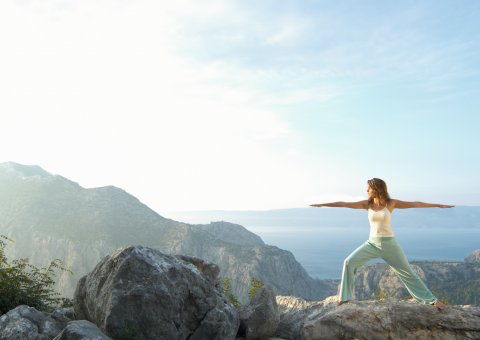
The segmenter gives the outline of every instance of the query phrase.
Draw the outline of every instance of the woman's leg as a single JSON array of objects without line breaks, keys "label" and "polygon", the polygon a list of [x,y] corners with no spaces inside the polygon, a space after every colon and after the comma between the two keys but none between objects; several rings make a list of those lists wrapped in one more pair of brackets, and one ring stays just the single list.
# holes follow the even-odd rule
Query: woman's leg
[{"label": "woman's leg", "polygon": [[367,241],[355,250],[345,259],[343,267],[342,277],[339,294],[339,300],[343,302],[344,301],[352,300],[354,285],[354,278],[357,271],[360,267],[372,259],[381,257],[381,253],[379,249],[369,242]]},{"label": "woman's leg", "polygon": [[419,302],[425,304],[431,304],[437,299],[427,287],[425,284],[413,270],[408,261],[402,249],[396,241],[395,239],[382,242],[383,254],[383,258],[392,268],[402,281],[413,298]]}]

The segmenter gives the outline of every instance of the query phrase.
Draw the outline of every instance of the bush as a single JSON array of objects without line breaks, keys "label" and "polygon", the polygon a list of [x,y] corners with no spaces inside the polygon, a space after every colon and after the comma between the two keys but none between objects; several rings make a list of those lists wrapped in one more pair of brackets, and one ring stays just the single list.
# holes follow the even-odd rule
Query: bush
[{"label": "bush", "polygon": [[251,284],[250,289],[248,293],[249,299],[251,301],[257,290],[258,289],[264,286],[263,282],[262,282],[258,279],[254,277],[252,277],[251,280]]},{"label": "bush", "polygon": [[9,261],[5,254],[5,248],[8,241],[13,241],[0,234],[0,311],[6,312],[20,305],[26,305],[36,308],[37,310],[50,311],[56,307],[62,307],[71,305],[71,300],[60,296],[61,295],[53,290],[55,274],[56,271],[72,273],[69,269],[65,268],[63,262],[58,259],[52,260],[48,266],[41,268],[31,265],[27,258]]},{"label": "bush", "polygon": [[237,298],[233,293],[231,287],[231,280],[228,278],[224,278],[223,281],[223,289],[225,294],[228,298],[234,307],[237,308],[240,306],[240,303]]}]

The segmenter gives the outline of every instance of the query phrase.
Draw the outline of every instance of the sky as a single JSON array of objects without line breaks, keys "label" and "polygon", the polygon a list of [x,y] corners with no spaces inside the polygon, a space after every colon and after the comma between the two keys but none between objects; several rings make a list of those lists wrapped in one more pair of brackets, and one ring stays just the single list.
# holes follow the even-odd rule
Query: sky
[{"label": "sky", "polygon": [[354,201],[366,198],[366,181],[374,176],[386,180],[392,198],[460,205],[480,205],[480,42],[480,1],[330,1],[266,0],[262,1],[178,0],[1,0],[0,5],[0,161],[39,165],[45,170],[68,178],[86,188],[113,185],[124,189],[160,213],[183,210],[257,210],[302,207],[326,201]]}]

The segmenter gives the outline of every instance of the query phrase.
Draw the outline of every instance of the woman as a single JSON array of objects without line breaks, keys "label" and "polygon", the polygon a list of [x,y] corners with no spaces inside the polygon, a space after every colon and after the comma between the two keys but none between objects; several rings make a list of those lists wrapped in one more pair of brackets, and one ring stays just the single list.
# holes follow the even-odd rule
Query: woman
[{"label": "woman", "polygon": [[342,207],[367,210],[370,223],[370,234],[369,239],[346,258],[344,264],[338,300],[338,306],[352,299],[354,284],[354,276],[358,269],[370,260],[376,258],[382,258],[390,265],[405,285],[407,289],[414,299],[423,304],[432,304],[440,310],[446,306],[436,298],[412,269],[403,251],[396,241],[390,224],[391,214],[394,209],[421,208],[437,207],[442,208],[452,208],[454,205],[448,205],[419,202],[408,202],[389,198],[386,184],[382,179],[374,178],[367,181],[368,200],[353,202],[338,202],[319,204],[312,204],[313,207]]}]

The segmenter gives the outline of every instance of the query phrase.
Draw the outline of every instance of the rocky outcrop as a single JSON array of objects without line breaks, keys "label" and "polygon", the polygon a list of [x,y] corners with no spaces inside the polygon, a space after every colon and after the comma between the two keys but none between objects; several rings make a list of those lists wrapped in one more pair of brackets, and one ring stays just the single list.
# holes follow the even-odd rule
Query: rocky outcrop
[{"label": "rocky outcrop", "polygon": [[[480,262],[476,262],[476,257],[479,251],[475,251],[468,256],[464,262],[411,261],[411,264],[414,270],[436,296],[446,302],[457,305],[474,304],[480,303]],[[355,281],[355,295],[357,300],[366,300],[384,298],[406,299],[411,297],[408,292],[398,277],[388,265],[384,264],[378,264],[370,266],[364,267],[358,271]]]},{"label": "rocky outcrop", "polygon": [[265,339],[275,334],[280,318],[279,311],[275,295],[271,287],[266,286],[260,288],[256,291],[249,304],[241,307],[239,311],[240,321],[239,335],[246,339],[244,340]]},{"label": "rocky outcrop", "polygon": [[[406,298],[409,294],[404,285],[399,278],[389,266],[384,264],[377,264],[370,266],[364,267],[359,270],[355,278],[355,296],[357,300],[365,300],[389,297],[399,299]],[[412,264],[413,269],[424,282],[425,280],[425,274],[419,266]]]},{"label": "rocky outcrop", "polygon": [[282,312],[279,326],[277,330],[277,336],[289,339],[300,339],[304,340],[323,339],[443,339],[480,339],[480,308],[468,306],[448,306],[442,311],[438,311],[434,306],[418,304],[412,301],[385,300],[381,301],[356,301],[337,306],[333,297],[323,301],[309,302],[290,297],[277,297],[277,301]]},{"label": "rocky outcrop", "polygon": [[45,340],[54,338],[66,325],[66,320],[59,318],[55,318],[43,312],[41,312],[32,307],[21,305],[10,311],[0,317],[0,340],[21,340],[30,339]]},{"label": "rocky outcrop", "polygon": [[79,281],[74,298],[75,317],[93,322],[104,332],[113,338],[121,338],[126,336],[151,339],[235,339],[239,323],[237,311],[227,302],[227,298],[212,283],[212,277],[206,278],[193,262],[197,261],[191,259],[187,262],[173,256],[164,254],[157,250],[140,246],[119,249],[110,256],[105,257],[91,272]]},{"label": "rocky outcrop", "polygon": [[53,340],[113,340],[105,335],[104,335],[96,325],[88,321],[84,320],[77,320],[73,321],[70,321],[62,331],[61,333],[56,336]]}]

